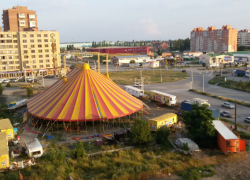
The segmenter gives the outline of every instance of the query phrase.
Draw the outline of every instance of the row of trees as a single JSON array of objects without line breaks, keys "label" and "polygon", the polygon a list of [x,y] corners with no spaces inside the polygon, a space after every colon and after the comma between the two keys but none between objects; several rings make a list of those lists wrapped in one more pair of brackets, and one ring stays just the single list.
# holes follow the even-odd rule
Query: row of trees
[{"label": "row of trees", "polygon": [[122,42],[115,42],[114,44],[103,42],[97,42],[93,41],[92,43],[92,47],[100,47],[115,46],[139,46],[137,47],[151,46],[151,44],[144,41],[136,42],[126,42],[128,41]]},{"label": "row of trees", "polygon": [[67,50],[74,50],[74,45],[67,45]]},{"label": "row of trees", "polygon": [[190,50],[190,39],[188,38],[184,39],[179,39],[175,41],[169,40],[170,48],[171,51],[175,51],[178,50],[182,52],[186,50]]}]

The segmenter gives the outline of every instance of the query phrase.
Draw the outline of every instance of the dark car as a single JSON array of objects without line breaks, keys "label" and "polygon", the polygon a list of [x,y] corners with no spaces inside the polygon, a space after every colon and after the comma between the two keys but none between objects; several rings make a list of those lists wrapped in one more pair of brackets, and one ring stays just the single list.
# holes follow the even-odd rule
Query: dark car
[{"label": "dark car", "polygon": [[230,112],[226,111],[222,111],[221,114],[221,116],[225,117],[229,117],[230,118],[234,117]]},{"label": "dark car", "polygon": [[48,75],[43,78],[54,78],[54,75]]},{"label": "dark car", "polygon": [[182,70],[182,72],[186,73],[187,71],[186,70]]}]

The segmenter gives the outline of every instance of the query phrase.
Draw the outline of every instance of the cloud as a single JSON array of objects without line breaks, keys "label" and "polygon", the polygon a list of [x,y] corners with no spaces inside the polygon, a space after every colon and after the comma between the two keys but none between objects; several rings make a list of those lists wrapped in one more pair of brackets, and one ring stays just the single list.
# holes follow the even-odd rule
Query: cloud
[{"label": "cloud", "polygon": [[141,19],[139,22],[140,25],[141,23],[141,29],[143,29],[144,33],[147,35],[157,35],[161,34],[158,28],[158,24],[155,23],[154,20],[150,19]]}]

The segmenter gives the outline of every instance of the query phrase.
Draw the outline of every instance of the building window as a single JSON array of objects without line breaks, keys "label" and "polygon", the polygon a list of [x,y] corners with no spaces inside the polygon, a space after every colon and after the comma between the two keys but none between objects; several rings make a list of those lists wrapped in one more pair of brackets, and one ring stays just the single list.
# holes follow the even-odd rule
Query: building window
[{"label": "building window", "polygon": [[28,53],[28,51],[26,50],[24,50],[24,53]]},{"label": "building window", "polygon": [[49,55],[46,55],[46,57],[49,57]]},{"label": "building window", "polygon": [[48,59],[47,58],[46,63],[49,63],[51,61]]},{"label": "building window", "polygon": [[13,38],[17,38],[17,35],[13,35]]},{"label": "building window", "polygon": [[43,55],[39,55],[39,58],[43,58]]},{"label": "building window", "polygon": [[34,68],[36,68],[36,65],[31,66]]},{"label": "building window", "polygon": [[38,39],[37,42],[40,42],[38,43],[42,42],[41,39]]},{"label": "building window", "polygon": [[49,49],[45,49],[45,52],[49,52]]},{"label": "building window", "polygon": [[16,69],[19,69],[19,66],[16,66]]},{"label": "building window", "polygon": [[25,26],[26,25],[25,20],[19,20],[19,26]]},{"label": "building window", "polygon": [[48,44],[45,44],[45,47],[49,47]]},{"label": "building window", "polygon": [[14,45],[14,48],[18,48],[18,45]]},{"label": "building window", "polygon": [[41,37],[41,34],[37,34],[37,37]]},{"label": "building window", "polygon": [[38,50],[38,53],[42,53],[42,50]]},{"label": "building window", "polygon": [[12,43],[12,40],[6,40],[6,43]]},{"label": "building window", "polygon": [[43,63],[43,60],[39,60],[39,63]]},{"label": "building window", "polygon": [[17,40],[14,40],[14,43],[17,43]]},{"label": "building window", "polygon": [[1,40],[0,43],[5,43],[5,40]]},{"label": "building window", "polygon": [[34,34],[30,34],[30,37],[33,38],[34,36]]},{"label": "building window", "polygon": [[19,61],[15,61],[15,64],[19,64]]},{"label": "building window", "polygon": [[30,21],[30,27],[36,27],[36,22],[34,21]]},{"label": "building window", "polygon": [[22,37],[25,38],[26,38],[26,34],[23,34]]},{"label": "building window", "polygon": [[30,56],[33,58],[35,58],[35,55]]},{"label": "building window", "polygon": [[35,45],[31,45],[31,48],[35,48]]},{"label": "building window", "polygon": [[44,34],[44,37],[48,37],[48,34]]},{"label": "building window", "polygon": [[48,42],[48,39],[45,39],[44,42]]},{"label": "building window", "polygon": [[40,68],[43,68],[43,65],[40,65]]},{"label": "building window", "polygon": [[27,40],[23,40],[23,43],[27,43]]},{"label": "building window", "polygon": [[43,47],[41,46],[43,45],[38,45],[39,48]]},{"label": "building window", "polygon": [[9,61],[9,64],[14,64],[14,61]]},{"label": "building window", "polygon": [[35,64],[36,62],[36,60],[33,60],[32,63]]},{"label": "building window", "polygon": [[21,18],[25,18],[25,14],[21,13],[17,15],[19,16],[17,17]]},{"label": "building window", "polygon": [[31,50],[31,53],[35,53],[35,50]]},{"label": "building window", "polygon": [[30,43],[34,43],[34,42],[33,38],[31,41],[30,39]]},{"label": "building window", "polygon": [[50,67],[50,64],[47,64],[46,67]]},{"label": "building window", "polygon": [[29,56],[25,55],[24,58],[24,59],[28,59]]}]

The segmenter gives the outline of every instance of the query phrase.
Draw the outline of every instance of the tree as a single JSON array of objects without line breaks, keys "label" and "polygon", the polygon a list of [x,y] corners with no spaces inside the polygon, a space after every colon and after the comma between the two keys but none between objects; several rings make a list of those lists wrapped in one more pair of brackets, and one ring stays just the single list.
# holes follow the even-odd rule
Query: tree
[{"label": "tree", "polygon": [[213,116],[211,111],[207,109],[208,107],[207,105],[203,105],[199,106],[198,104],[194,104],[191,112],[185,112],[183,116],[185,127],[187,129],[189,133],[189,137],[201,146],[206,147],[210,147],[216,143],[216,132],[214,127],[212,124],[212,120],[214,120]]},{"label": "tree", "polygon": [[31,87],[27,87],[29,88],[26,88],[28,98],[29,96],[30,98],[33,94],[33,89]]},{"label": "tree", "polygon": [[4,90],[4,88],[0,82],[0,96]]},{"label": "tree", "polygon": [[168,137],[170,134],[171,133],[169,128],[165,126],[164,126],[160,127],[160,128],[156,130],[155,139],[158,144],[168,145],[169,144],[168,139]]},{"label": "tree", "polygon": [[157,55],[162,55],[162,52],[160,48],[159,48],[157,52],[159,54]]},{"label": "tree", "polygon": [[147,122],[143,120],[135,120],[134,126],[131,129],[131,136],[130,134],[131,142],[135,145],[145,145],[152,141],[153,140],[152,137],[150,128],[148,126]]},{"label": "tree", "polygon": [[76,144],[72,154],[73,158],[77,158],[82,157],[85,155],[85,150],[82,142],[80,141],[78,141],[77,144]]}]

